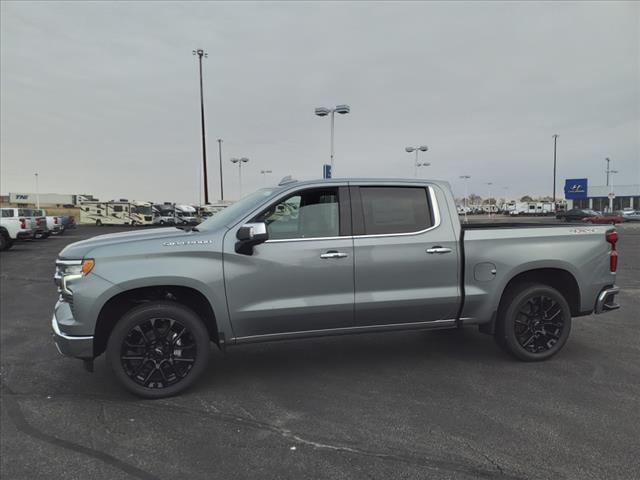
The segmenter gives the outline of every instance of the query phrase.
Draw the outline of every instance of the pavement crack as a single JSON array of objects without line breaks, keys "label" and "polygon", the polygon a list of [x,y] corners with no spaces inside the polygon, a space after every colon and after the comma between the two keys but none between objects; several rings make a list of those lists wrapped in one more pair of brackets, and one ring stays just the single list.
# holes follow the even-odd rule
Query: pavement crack
[{"label": "pavement crack", "polygon": [[[268,431],[290,441],[317,449],[378,459],[384,461],[391,461],[426,468],[437,471],[442,471],[467,475],[476,478],[515,480],[522,480],[526,478],[506,472],[501,466],[487,455],[481,454],[495,469],[490,469],[477,465],[473,465],[466,458],[458,461],[427,457],[416,452],[388,452],[362,448],[332,442],[313,440],[274,424],[259,420],[243,409],[248,416],[244,416],[211,409],[204,410],[177,405],[166,401],[136,401],[127,405],[144,409],[165,411],[202,418],[209,418],[237,425],[264,431]],[[75,399],[81,396],[96,401],[118,404],[122,404],[123,400],[93,395],[82,395],[74,394]],[[106,455],[123,466],[117,467],[122,469],[129,468],[138,469],[108,455],[101,452],[95,452],[101,455]],[[36,394],[11,394],[11,400],[17,404],[14,398],[20,396],[33,397],[40,396]],[[134,475],[140,478],[146,479],[157,478],[140,470],[138,471],[147,476]],[[63,440],[71,449],[84,448]],[[53,393],[58,398],[66,395]],[[468,445],[469,449],[476,450]]]},{"label": "pavement crack", "polygon": [[139,468],[122,461],[115,457],[102,451],[82,445],[77,444],[51,435],[33,426],[26,420],[16,396],[9,387],[2,383],[2,395],[3,405],[6,409],[9,417],[14,424],[17,430],[31,437],[49,444],[83,454],[98,460],[112,467],[120,470],[136,478],[143,480],[160,480],[156,476]]}]

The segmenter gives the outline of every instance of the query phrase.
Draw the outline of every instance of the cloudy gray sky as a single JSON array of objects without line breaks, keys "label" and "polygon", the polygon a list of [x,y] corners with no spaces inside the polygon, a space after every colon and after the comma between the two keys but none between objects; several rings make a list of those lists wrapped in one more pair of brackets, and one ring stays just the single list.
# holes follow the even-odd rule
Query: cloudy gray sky
[{"label": "cloudy gray sky", "polygon": [[565,177],[589,177],[591,184],[604,184],[604,157],[611,156],[619,184],[640,183],[640,4],[608,2],[470,3],[371,2],[201,3],[141,2],[1,2],[1,192],[34,191],[34,172],[40,172],[40,192],[93,193],[102,199],[125,198],[198,202],[201,159],[197,62],[191,51],[199,46],[208,52],[204,74],[211,198],[220,197],[216,139],[222,136],[226,192],[233,199],[238,195],[237,170],[227,160],[234,155],[252,159],[243,171],[244,193],[263,185],[260,169],[274,170],[270,183],[289,173],[298,178],[318,178],[329,154],[329,119],[313,116],[314,107],[349,103],[353,113],[336,118],[336,176],[413,176],[412,157],[403,151],[406,145],[427,144],[431,150],[422,158],[432,163],[420,175],[450,181],[458,194],[464,191],[458,175],[470,174],[469,190],[485,196],[490,181],[496,192],[508,185],[509,196],[551,194],[553,134],[558,133],[559,193]]}]

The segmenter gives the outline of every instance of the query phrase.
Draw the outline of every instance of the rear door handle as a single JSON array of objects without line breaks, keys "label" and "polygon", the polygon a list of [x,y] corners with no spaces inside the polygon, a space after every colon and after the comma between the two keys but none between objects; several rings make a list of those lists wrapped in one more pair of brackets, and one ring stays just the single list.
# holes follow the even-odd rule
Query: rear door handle
[{"label": "rear door handle", "polygon": [[345,258],[348,257],[348,254],[343,252],[333,251],[328,251],[327,252],[320,255],[320,258],[325,259],[341,258]]},{"label": "rear door handle", "polygon": [[453,251],[449,248],[436,246],[437,247],[433,247],[426,250],[426,253],[431,254],[443,254],[452,252]]}]

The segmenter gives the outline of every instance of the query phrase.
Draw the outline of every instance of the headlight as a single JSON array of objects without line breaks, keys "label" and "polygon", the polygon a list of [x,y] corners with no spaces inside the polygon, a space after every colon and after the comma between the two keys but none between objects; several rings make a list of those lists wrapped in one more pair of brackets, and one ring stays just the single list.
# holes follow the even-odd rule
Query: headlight
[{"label": "headlight", "polygon": [[56,260],[56,271],[54,276],[54,280],[61,294],[70,296],[73,294],[67,287],[68,282],[79,279],[90,273],[96,262],[92,259],[87,259],[83,260]]}]

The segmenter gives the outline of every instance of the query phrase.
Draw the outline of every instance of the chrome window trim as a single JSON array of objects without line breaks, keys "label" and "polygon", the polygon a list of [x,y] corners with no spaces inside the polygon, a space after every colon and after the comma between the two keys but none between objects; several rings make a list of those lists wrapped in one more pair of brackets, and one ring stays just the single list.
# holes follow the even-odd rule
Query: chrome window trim
[{"label": "chrome window trim", "polygon": [[438,202],[433,187],[429,185],[421,188],[427,188],[429,193],[430,202],[431,202],[434,224],[427,228],[419,231],[398,233],[380,234],[372,234],[344,236],[322,237],[304,238],[278,239],[268,240],[263,243],[277,243],[290,242],[309,241],[326,240],[349,239],[372,238],[378,238],[419,235],[440,227],[441,219]]}]

